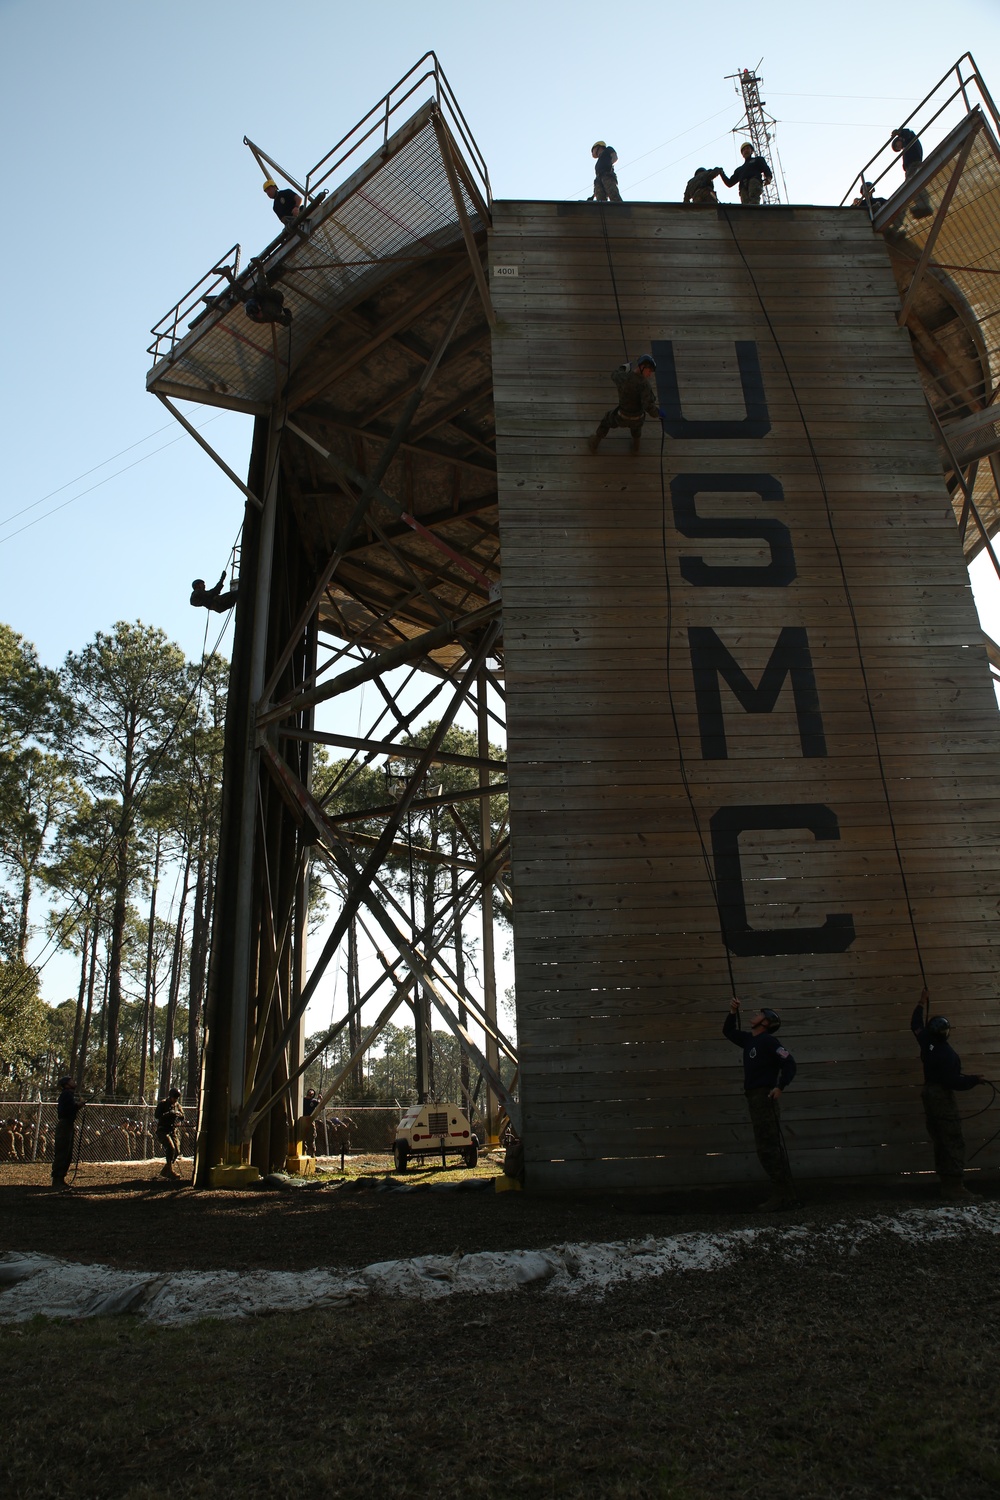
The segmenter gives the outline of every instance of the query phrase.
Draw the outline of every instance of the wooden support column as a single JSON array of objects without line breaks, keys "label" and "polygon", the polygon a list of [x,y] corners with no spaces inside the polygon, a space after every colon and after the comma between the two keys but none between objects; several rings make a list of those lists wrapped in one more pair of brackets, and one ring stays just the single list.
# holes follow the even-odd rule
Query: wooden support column
[{"label": "wooden support column", "polygon": [[[493,882],[489,873],[484,873],[481,901],[482,921],[482,964],[485,1014],[495,1034],[497,1019],[497,1007],[493,908]],[[478,751],[481,762],[488,761],[490,752],[487,701],[489,675],[485,662],[479,672],[477,684]],[[480,836],[481,856],[485,871],[489,870],[488,860],[492,842],[490,793],[487,789],[480,799]],[[486,1118],[487,1144],[496,1145],[499,1138],[499,1102],[493,1089],[487,1085],[486,1100]],[[499,1055],[495,1037],[486,1032],[485,1055],[488,1064],[495,1074],[499,1074]],[[481,771],[481,787],[489,788],[489,774]]]}]

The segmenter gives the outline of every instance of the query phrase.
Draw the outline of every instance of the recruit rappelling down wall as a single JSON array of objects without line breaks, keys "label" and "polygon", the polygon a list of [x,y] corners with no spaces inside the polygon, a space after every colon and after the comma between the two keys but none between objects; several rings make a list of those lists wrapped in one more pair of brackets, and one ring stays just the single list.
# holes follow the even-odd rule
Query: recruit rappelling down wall
[{"label": "recruit rappelling down wall", "polygon": [[[519,1039],[529,1186],[728,1181],[756,1173],[735,1058],[720,1034],[731,991],[779,1007],[800,1070],[783,1119],[793,1167],[804,1176],[927,1168],[909,1017],[925,978],[935,1007],[948,1011],[977,1070],[992,1072],[1000,1042],[997,1006],[997,713],[965,569],[884,244],[857,211],[820,208],[695,212],[682,206],[498,203],[491,238],[491,281],[499,322],[493,345],[502,537]],[[631,357],[651,351],[664,434],[650,420],[637,453],[627,431],[611,430],[596,454],[587,449],[625,345]]]}]

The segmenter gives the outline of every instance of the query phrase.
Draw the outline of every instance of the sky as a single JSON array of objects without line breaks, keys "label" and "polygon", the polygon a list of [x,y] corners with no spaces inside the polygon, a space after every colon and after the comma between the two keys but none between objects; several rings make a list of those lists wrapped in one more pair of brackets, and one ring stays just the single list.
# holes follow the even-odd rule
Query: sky
[{"label": "sky", "polygon": [[[187,604],[192,577],[216,578],[229,557],[242,517],[242,496],[144,388],[150,328],[237,240],[247,258],[273,237],[274,222],[245,133],[299,178],[429,49],[435,49],[488,163],[494,196],[581,199],[591,191],[590,144],[599,136],[615,145],[624,197],[676,201],[695,165],[734,165],[741,103],[727,74],[759,65],[791,202],[839,202],[857,172],[905,115],[967,49],[1000,97],[1000,0],[951,0],[946,33],[938,0],[890,8],[846,0],[831,8],[785,3],[646,6],[622,14],[590,0],[482,4],[474,0],[383,0],[377,8],[324,0],[286,0],[281,8],[251,0],[233,9],[185,0],[0,0],[0,130],[6,146],[8,225],[2,240],[5,355],[0,372],[3,478],[0,487],[0,618],[29,639],[50,666],[122,618],[157,625],[196,658],[205,638],[205,615]],[[252,418],[193,407],[188,414],[238,474],[246,470]],[[993,580],[978,590],[984,624],[1000,637],[1000,589]]]}]

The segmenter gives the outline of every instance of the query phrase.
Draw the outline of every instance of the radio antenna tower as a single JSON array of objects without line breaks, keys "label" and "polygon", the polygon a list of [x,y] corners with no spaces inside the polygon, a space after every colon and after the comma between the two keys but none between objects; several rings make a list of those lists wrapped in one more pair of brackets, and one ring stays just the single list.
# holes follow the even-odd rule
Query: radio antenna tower
[{"label": "radio antenna tower", "polygon": [[[726,77],[733,80],[737,91],[742,93],[745,115],[732,134],[747,133],[757,155],[762,156],[772,169],[772,183],[764,187],[762,198],[763,203],[776,204],[787,198],[782,168],[777,152],[774,118],[765,112],[765,103],[760,96],[760,88],[763,81],[757,70],[743,69]],[[780,179],[782,192],[777,187]]]}]

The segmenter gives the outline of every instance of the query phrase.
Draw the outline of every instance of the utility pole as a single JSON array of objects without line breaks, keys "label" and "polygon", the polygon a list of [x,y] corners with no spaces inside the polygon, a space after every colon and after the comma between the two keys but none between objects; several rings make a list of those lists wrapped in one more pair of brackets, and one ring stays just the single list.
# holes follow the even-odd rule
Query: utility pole
[{"label": "utility pole", "polygon": [[733,133],[745,132],[749,137],[756,155],[763,157],[771,169],[773,181],[763,187],[762,203],[775,204],[782,202],[777,182],[780,176],[784,187],[783,175],[777,153],[774,118],[765,112],[765,103],[760,96],[760,90],[763,80],[757,71],[745,68],[731,75],[726,75],[727,79],[732,79],[742,95],[745,113],[743,118]]}]

